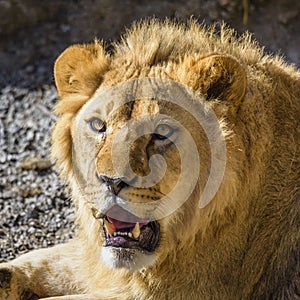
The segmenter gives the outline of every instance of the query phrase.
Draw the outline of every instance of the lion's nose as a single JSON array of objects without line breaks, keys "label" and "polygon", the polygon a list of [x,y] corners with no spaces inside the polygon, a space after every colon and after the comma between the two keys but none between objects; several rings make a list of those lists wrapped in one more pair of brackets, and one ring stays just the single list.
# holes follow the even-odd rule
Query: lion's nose
[{"label": "lion's nose", "polygon": [[127,185],[123,180],[122,178],[112,178],[102,175],[98,175],[98,177],[101,181],[105,183],[107,187],[113,194],[117,195],[120,191],[121,189]]}]

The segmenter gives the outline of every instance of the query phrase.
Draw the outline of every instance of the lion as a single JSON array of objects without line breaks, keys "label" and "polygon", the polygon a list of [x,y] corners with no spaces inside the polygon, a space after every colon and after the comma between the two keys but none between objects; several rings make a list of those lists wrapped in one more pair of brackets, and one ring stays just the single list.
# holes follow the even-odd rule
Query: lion
[{"label": "lion", "polygon": [[300,211],[300,126],[300,72],[292,65],[286,64],[282,58],[275,55],[267,55],[248,33],[238,37],[233,30],[224,25],[218,30],[216,26],[208,27],[193,21],[181,26],[170,21],[148,20],[137,23],[107,50],[106,45],[98,39],[89,44],[69,46],[57,59],[54,69],[55,80],[60,100],[55,109],[58,118],[52,135],[52,153],[62,177],[69,184],[76,210],[77,236],[68,243],[30,252],[0,266],[0,299],[91,299],[295,299],[300,297],[299,263]]}]

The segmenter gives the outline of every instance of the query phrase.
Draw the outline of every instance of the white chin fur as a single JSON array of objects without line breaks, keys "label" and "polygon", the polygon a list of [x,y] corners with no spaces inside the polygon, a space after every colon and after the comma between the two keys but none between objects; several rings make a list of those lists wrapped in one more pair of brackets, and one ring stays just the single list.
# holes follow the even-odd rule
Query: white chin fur
[{"label": "white chin fur", "polygon": [[132,271],[139,270],[143,268],[143,267],[147,267],[155,263],[155,253],[151,253],[153,254],[145,253],[135,249],[131,249],[111,247],[103,247],[101,254],[103,262],[110,268],[116,269],[121,268],[125,268]]}]

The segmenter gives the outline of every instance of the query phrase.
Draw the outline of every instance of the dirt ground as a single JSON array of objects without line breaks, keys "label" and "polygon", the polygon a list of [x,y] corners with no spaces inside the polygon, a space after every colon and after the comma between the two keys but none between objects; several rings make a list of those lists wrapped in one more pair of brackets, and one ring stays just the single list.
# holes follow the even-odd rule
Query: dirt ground
[{"label": "dirt ground", "polygon": [[71,44],[92,41],[95,37],[108,41],[117,38],[122,31],[134,21],[144,18],[155,17],[163,19],[167,17],[181,21],[185,21],[192,15],[200,21],[206,24],[224,21],[241,33],[247,30],[254,33],[254,37],[258,40],[260,44],[266,46],[266,51],[283,54],[289,62],[300,65],[300,53],[299,49],[300,41],[300,0],[175,0],[164,1],[155,0],[151,1],[139,0],[84,0],[63,1],[55,0],[49,1],[26,0],[0,1],[0,86],[13,85],[25,87],[34,87],[53,82],[52,70],[54,61],[61,51]]}]

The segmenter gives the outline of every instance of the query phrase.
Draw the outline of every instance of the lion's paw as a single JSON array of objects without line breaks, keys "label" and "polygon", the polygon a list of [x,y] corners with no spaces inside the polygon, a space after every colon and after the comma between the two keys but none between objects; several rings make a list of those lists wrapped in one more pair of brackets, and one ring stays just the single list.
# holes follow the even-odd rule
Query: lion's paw
[{"label": "lion's paw", "polygon": [[3,289],[9,289],[12,276],[12,271],[6,268],[1,268],[0,271],[0,288]]},{"label": "lion's paw", "polygon": [[16,269],[8,264],[2,264],[0,267],[0,300],[36,300],[40,298],[28,289],[25,288],[27,284],[25,278],[22,278],[21,273]]}]

